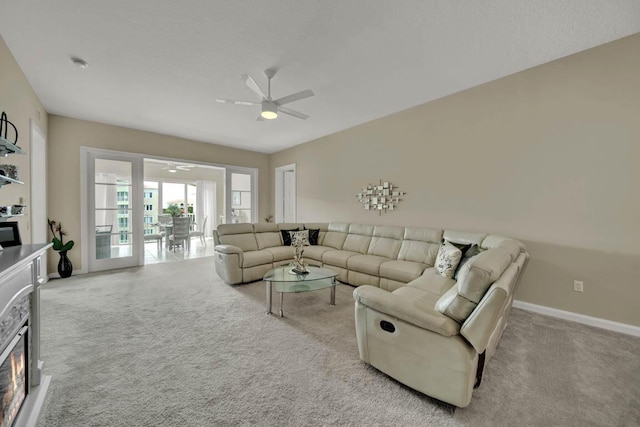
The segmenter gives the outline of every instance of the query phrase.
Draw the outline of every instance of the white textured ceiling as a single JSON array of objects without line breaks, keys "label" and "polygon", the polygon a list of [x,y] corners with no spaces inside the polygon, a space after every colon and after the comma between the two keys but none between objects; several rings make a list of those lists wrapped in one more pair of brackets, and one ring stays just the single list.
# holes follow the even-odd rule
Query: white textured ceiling
[{"label": "white textured ceiling", "polygon": [[[640,32],[640,0],[394,0],[352,0],[346,1],[274,0],[252,1],[190,0],[186,1],[132,0],[91,1],[83,0],[0,0],[0,32],[48,112],[68,116],[268,153],[274,152],[607,42]],[[274,99],[303,89],[314,89],[316,96],[288,105],[311,116],[307,121],[284,115],[273,121],[255,121],[260,107],[217,104],[214,98],[256,99],[237,74],[248,73],[266,90],[263,70],[270,67],[279,69],[271,84]],[[68,58],[78,55],[89,63],[89,69],[76,68]]]}]

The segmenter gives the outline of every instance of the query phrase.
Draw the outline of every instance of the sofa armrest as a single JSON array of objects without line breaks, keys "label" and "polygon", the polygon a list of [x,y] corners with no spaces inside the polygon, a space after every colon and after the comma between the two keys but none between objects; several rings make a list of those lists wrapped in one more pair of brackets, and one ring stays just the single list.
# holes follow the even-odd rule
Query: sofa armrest
[{"label": "sofa armrest", "polygon": [[506,290],[500,287],[492,286],[474,310],[465,321],[460,329],[460,333],[474,348],[478,354],[484,352],[499,319],[503,313],[505,304],[508,296]]},{"label": "sofa armrest", "polygon": [[356,288],[353,293],[354,299],[363,305],[372,309],[439,334],[445,336],[451,336],[458,335],[459,331],[459,325],[453,320],[433,309],[417,308],[407,299],[373,286],[365,285]]},{"label": "sofa armrest", "polygon": [[240,268],[243,264],[243,250],[240,248],[236,246],[222,244],[224,245],[216,245],[215,247],[215,251],[220,253],[227,254],[237,254],[238,256],[239,266]]}]

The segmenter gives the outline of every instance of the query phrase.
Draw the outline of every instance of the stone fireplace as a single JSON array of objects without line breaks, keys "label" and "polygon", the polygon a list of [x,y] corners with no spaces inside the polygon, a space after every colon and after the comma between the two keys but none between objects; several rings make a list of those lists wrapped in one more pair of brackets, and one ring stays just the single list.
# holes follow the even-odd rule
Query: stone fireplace
[{"label": "stone fireplace", "polygon": [[50,382],[50,376],[43,376],[43,364],[40,358],[40,285],[43,281],[40,266],[41,256],[49,245],[24,245],[6,248],[0,253],[0,427],[12,427],[35,426]]}]

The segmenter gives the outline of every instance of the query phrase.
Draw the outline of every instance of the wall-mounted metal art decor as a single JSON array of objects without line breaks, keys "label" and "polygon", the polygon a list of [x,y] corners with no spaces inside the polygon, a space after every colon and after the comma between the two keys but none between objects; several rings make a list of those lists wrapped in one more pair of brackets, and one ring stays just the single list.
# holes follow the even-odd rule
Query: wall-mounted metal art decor
[{"label": "wall-mounted metal art decor", "polygon": [[396,209],[399,202],[406,193],[398,190],[396,186],[389,182],[380,180],[379,185],[369,184],[360,191],[356,196],[359,202],[363,204],[365,210],[377,211],[381,215],[383,212],[392,211]]}]

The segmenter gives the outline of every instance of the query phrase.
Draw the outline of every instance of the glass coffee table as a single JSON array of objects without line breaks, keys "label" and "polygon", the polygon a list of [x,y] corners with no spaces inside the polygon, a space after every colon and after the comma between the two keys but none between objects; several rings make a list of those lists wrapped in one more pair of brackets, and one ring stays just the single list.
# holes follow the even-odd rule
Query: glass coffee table
[{"label": "glass coffee table", "polygon": [[272,314],[272,296],[274,286],[276,292],[280,293],[280,317],[284,317],[283,312],[283,297],[284,293],[293,293],[313,291],[327,288],[331,288],[330,305],[335,305],[335,295],[336,277],[338,273],[329,269],[311,266],[307,266],[308,274],[293,274],[291,266],[281,266],[267,272],[263,278],[266,283],[267,307],[267,314]]}]

